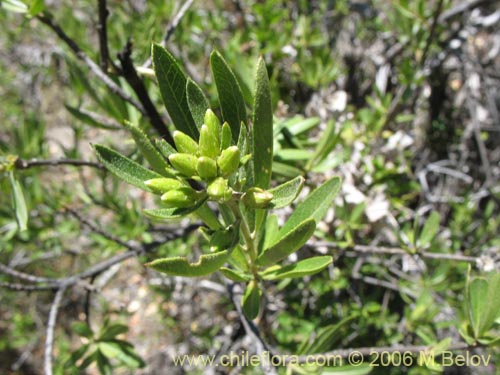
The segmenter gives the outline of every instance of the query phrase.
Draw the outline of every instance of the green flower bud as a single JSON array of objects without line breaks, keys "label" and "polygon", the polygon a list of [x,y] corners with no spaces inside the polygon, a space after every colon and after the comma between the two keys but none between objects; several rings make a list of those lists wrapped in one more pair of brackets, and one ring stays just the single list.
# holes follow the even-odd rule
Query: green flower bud
[{"label": "green flower bud", "polygon": [[184,176],[189,177],[197,175],[196,167],[198,161],[197,157],[191,154],[181,153],[177,153],[169,156],[169,160],[173,167]]},{"label": "green flower bud", "polygon": [[219,134],[218,130],[214,131],[204,124],[200,129],[199,150],[201,156],[205,156],[215,158],[219,155],[220,151]]},{"label": "green flower bud", "polygon": [[213,178],[217,176],[217,164],[215,160],[211,158],[203,156],[198,158],[198,162],[196,167],[198,174],[202,179],[207,180]]},{"label": "green flower bud", "polygon": [[225,177],[229,176],[235,172],[236,172],[239,166],[240,160],[240,149],[236,146],[232,146],[223,150],[217,161],[221,174]]},{"label": "green flower bud", "polygon": [[174,208],[184,208],[189,207],[195,205],[200,197],[200,193],[196,191],[189,187],[182,187],[178,189],[172,190],[167,192],[161,196],[161,200],[165,203],[167,207]]},{"label": "green flower bud", "polygon": [[204,124],[209,128],[210,132],[211,132],[216,135],[218,140],[220,138],[221,128],[221,124],[218,118],[215,114],[211,109],[207,109],[207,110],[204,117]]},{"label": "green flower bud", "polygon": [[247,207],[252,208],[265,208],[269,207],[271,201],[274,195],[268,191],[262,189],[257,187],[252,187],[242,196],[241,200]]},{"label": "green flower bud", "polygon": [[222,125],[221,136],[221,149],[223,150],[231,146],[232,140],[232,134],[231,129],[228,123],[226,122]]},{"label": "green flower bud", "polygon": [[162,194],[171,190],[177,189],[183,187],[182,182],[178,180],[170,178],[154,178],[156,179],[151,179],[144,182],[144,184],[150,188],[153,192],[158,194]]},{"label": "green flower bud", "polygon": [[173,134],[174,142],[179,153],[196,154],[198,150],[198,146],[197,142],[192,139],[191,137],[184,133],[176,130]]},{"label": "green flower bud", "polygon": [[229,200],[232,196],[232,189],[228,187],[228,182],[226,178],[218,177],[208,184],[207,188],[207,192],[210,198],[217,201],[221,201],[225,202]]}]

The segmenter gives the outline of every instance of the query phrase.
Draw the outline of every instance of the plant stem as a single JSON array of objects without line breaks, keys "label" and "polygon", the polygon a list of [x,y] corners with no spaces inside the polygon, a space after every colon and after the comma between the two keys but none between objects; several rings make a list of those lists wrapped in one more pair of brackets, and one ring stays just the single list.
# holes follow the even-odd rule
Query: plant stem
[{"label": "plant stem", "polygon": [[258,279],[258,275],[256,263],[257,255],[257,249],[255,245],[255,235],[250,231],[247,220],[242,213],[238,201],[231,200],[226,203],[233,213],[236,219],[241,219],[240,229],[246,244],[246,248],[249,259],[249,265],[250,269],[256,280]]}]

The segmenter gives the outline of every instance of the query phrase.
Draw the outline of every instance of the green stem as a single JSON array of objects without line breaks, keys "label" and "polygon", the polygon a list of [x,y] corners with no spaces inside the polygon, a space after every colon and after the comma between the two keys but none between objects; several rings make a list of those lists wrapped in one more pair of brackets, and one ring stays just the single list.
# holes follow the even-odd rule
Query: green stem
[{"label": "green stem", "polygon": [[237,201],[231,200],[226,203],[233,213],[236,219],[241,219],[240,229],[241,227],[241,233],[245,241],[247,253],[249,257],[249,265],[250,269],[253,274],[255,279],[258,279],[258,273],[257,269],[256,260],[258,255],[256,246],[255,245],[255,236],[250,230],[248,223],[246,219],[242,213]]}]

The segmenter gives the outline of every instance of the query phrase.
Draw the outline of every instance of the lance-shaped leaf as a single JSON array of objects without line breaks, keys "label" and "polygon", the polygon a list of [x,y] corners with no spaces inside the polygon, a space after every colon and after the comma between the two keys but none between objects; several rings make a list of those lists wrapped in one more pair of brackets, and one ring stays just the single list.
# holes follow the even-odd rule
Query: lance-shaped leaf
[{"label": "lance-shaped leaf", "polygon": [[144,214],[149,217],[154,219],[163,220],[168,220],[177,219],[185,216],[197,210],[205,203],[207,199],[206,198],[198,201],[192,206],[183,208],[169,208],[153,209],[149,209],[143,210]]},{"label": "lance-shaped leaf", "polygon": [[93,145],[99,160],[109,171],[122,180],[143,190],[153,192],[150,188],[144,184],[144,181],[152,179],[165,177],[142,166],[126,157],[113,150],[101,145]]},{"label": "lance-shaped leaf", "polygon": [[500,273],[496,273],[488,278],[473,278],[468,285],[468,304],[469,316],[474,334],[475,338],[478,338],[482,336],[491,328],[493,324],[500,316]]},{"label": "lance-shaped leaf", "polygon": [[291,231],[305,220],[312,217],[316,222],[320,222],[332,204],[334,198],[340,189],[341,181],[339,177],[334,177],[323,184],[311,193],[308,196],[304,201],[297,205],[294,211],[280,231],[280,237],[284,236]]},{"label": "lance-shaped leaf", "polygon": [[167,173],[165,169],[170,166],[152,143],[147,135],[138,127],[133,125],[125,120],[124,125],[131,134],[137,146],[152,168],[156,172],[164,175]]},{"label": "lance-shaped leaf", "polygon": [[194,82],[191,78],[187,78],[186,87],[186,92],[188,105],[193,119],[198,130],[204,122],[204,117],[206,112],[209,107],[208,101],[203,92],[196,82]]},{"label": "lance-shaped leaf", "polygon": [[163,101],[171,119],[177,129],[189,135],[196,140],[198,139],[198,130],[191,114],[186,94],[187,77],[173,56],[164,48],[157,44],[153,44],[152,53],[154,68]]},{"label": "lance-shaped leaf", "polygon": [[428,218],[425,223],[423,227],[417,242],[417,246],[420,248],[424,248],[428,246],[434,238],[438,232],[439,228],[440,217],[439,212],[433,211]]},{"label": "lance-shaped leaf", "polygon": [[15,177],[13,172],[9,172],[9,179],[11,186],[13,197],[13,204],[15,212],[16,219],[18,226],[19,231],[23,231],[27,229],[28,216],[28,212],[22,188],[19,182]]},{"label": "lance-shaped leaf", "polygon": [[265,271],[261,274],[264,279],[269,280],[280,280],[288,278],[295,278],[302,277],[315,274],[321,271],[334,261],[331,256],[319,256],[306,259],[283,267],[271,268]]},{"label": "lance-shaped leaf", "polygon": [[201,255],[198,261],[194,263],[190,263],[186,257],[180,257],[164,258],[155,260],[146,264],[146,266],[150,267],[157,271],[174,276],[180,276],[195,277],[204,276],[214,272],[224,265],[230,254],[227,250],[215,253]]},{"label": "lance-shaped leaf", "polygon": [[297,176],[297,177],[272,189],[268,191],[273,194],[273,198],[271,202],[273,208],[279,208],[287,206],[293,202],[296,198],[300,192],[303,186],[304,182],[304,178],[301,176]]},{"label": "lance-shaped leaf", "polygon": [[272,105],[268,78],[266,66],[262,56],[258,61],[256,70],[254,102],[252,119],[253,125],[252,149],[254,166],[254,182],[255,186],[267,189],[271,179],[273,151],[273,120]]},{"label": "lance-shaped leaf", "polygon": [[284,259],[304,245],[313,234],[316,227],[315,219],[310,218],[305,220],[267,249],[265,249],[261,255],[257,259],[257,264],[264,266],[270,266]]},{"label": "lance-shaped leaf", "polygon": [[210,60],[212,72],[216,85],[223,117],[224,121],[228,122],[231,128],[233,139],[237,143],[241,123],[247,124],[247,113],[243,95],[239,84],[234,74],[220,54],[216,50],[210,55]]},{"label": "lance-shaped leaf", "polygon": [[233,281],[238,282],[246,282],[251,280],[251,276],[243,272],[235,270],[235,269],[224,267],[223,267],[218,270],[224,275],[224,276]]},{"label": "lance-shaped leaf", "polygon": [[256,281],[252,280],[247,286],[243,295],[242,300],[242,308],[247,318],[251,320],[256,318],[259,312],[260,308],[260,302],[262,291]]}]

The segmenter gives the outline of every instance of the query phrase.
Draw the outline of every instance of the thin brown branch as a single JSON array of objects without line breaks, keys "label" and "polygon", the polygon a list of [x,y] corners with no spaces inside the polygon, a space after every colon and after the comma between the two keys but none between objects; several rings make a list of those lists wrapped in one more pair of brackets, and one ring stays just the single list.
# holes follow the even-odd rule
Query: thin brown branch
[{"label": "thin brown branch", "polygon": [[438,0],[436,6],[435,10],[434,10],[432,22],[428,38],[427,38],[425,46],[422,55],[421,59],[421,63],[422,67],[423,67],[426,61],[428,53],[433,41],[434,41],[436,32],[437,26],[439,22],[439,18],[442,12],[444,3],[444,0]]},{"label": "thin brown branch", "polygon": [[132,50],[132,43],[129,39],[122,52],[118,54],[118,58],[121,64],[122,72],[123,76],[132,88],[141,102],[142,105],[152,125],[160,136],[166,140],[170,144],[175,147],[173,139],[167,127],[150,98],[149,94],[142,80],[137,73],[131,58]]},{"label": "thin brown branch", "polygon": [[77,58],[83,61],[94,75],[102,81],[107,86],[109,90],[137,108],[143,115],[147,115],[142,105],[129,95],[108,76],[107,73],[102,70],[100,66],[93,61],[79,46],[73,39],[69,37],[59,25],[49,16],[45,14],[37,15],[37,19],[54,31],[59,38],[66,43],[66,45],[70,48]]},{"label": "thin brown branch", "polygon": [[107,30],[107,19],[109,15],[106,0],[98,0],[98,14],[99,18],[97,28],[99,38],[100,60],[100,64],[101,68],[104,72],[108,72],[108,65],[111,61],[109,52]]},{"label": "thin brown branch", "polygon": [[140,249],[140,245],[131,241],[125,241],[114,235],[105,231],[99,226],[93,223],[82,215],[77,211],[71,208],[67,207],[66,206],[65,211],[75,218],[82,224],[87,227],[92,231],[113,242],[130,250],[136,251],[136,250]]}]

